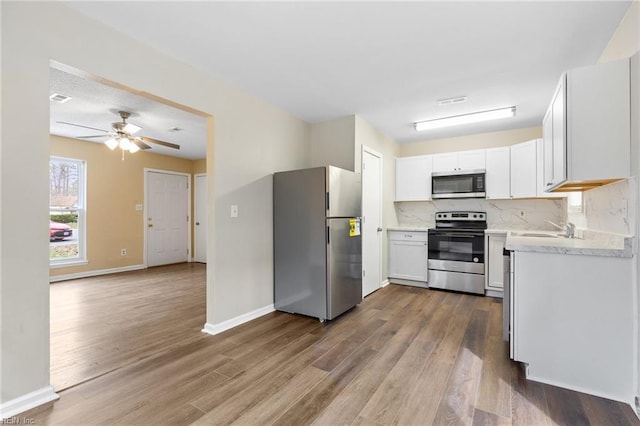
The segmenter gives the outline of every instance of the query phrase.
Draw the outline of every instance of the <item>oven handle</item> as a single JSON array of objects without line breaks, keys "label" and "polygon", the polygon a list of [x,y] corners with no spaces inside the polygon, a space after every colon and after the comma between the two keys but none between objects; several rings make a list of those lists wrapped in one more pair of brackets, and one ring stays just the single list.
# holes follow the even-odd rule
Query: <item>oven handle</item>
[{"label": "oven handle", "polygon": [[485,235],[480,233],[476,234],[472,233],[454,232],[444,232],[437,231],[433,232],[429,232],[430,235],[439,236],[452,237],[450,236],[457,237],[482,237]]}]

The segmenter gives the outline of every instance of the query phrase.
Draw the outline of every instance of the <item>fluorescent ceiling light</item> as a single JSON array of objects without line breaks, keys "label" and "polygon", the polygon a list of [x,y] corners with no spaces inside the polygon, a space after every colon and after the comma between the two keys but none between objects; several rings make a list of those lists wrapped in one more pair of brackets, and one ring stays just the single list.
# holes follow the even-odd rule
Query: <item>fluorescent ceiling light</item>
[{"label": "fluorescent ceiling light", "polygon": [[515,105],[510,107],[473,113],[447,117],[414,123],[415,131],[420,131],[440,128],[444,127],[460,125],[511,117],[515,116],[516,109]]}]

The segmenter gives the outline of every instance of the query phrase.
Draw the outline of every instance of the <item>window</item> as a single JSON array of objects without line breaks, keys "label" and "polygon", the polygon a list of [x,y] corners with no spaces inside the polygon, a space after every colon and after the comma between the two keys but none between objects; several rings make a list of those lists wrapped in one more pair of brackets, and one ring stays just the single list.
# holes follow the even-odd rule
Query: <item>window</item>
[{"label": "window", "polygon": [[85,219],[86,215],[85,198],[85,161],[58,157],[51,157],[49,173],[50,179],[50,265],[55,266],[66,266],[86,263],[85,252]]},{"label": "window", "polygon": [[567,195],[567,207],[569,213],[583,213],[583,192],[569,192]]}]

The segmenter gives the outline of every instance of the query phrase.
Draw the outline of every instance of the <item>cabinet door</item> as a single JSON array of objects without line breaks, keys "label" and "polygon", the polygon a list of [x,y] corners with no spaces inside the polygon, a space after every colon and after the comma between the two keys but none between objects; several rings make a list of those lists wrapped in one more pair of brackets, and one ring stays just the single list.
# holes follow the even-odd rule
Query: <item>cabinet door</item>
[{"label": "cabinet door", "polygon": [[506,240],[506,236],[502,235],[488,235],[487,240],[488,255],[487,270],[487,289],[502,291],[504,286],[504,278],[503,251]]},{"label": "cabinet door", "polygon": [[486,199],[506,199],[510,198],[510,147],[501,147],[499,148],[486,149]]},{"label": "cabinet door", "polygon": [[537,193],[536,168],[537,147],[535,139],[527,142],[522,143],[511,146],[511,194],[513,198],[521,198],[536,197]]},{"label": "cabinet door", "polygon": [[566,180],[566,151],[565,96],[565,76],[563,76],[554,96],[551,107],[552,113],[553,164],[553,177],[552,181],[554,186],[558,185]]},{"label": "cabinet door", "polygon": [[427,282],[427,243],[423,241],[412,241],[390,240],[389,277]]},{"label": "cabinet door", "polygon": [[542,185],[545,192],[553,185],[553,123],[552,108],[550,106],[545,115],[543,122],[543,180]]},{"label": "cabinet door", "polygon": [[431,198],[431,181],[432,161],[431,156],[417,156],[413,157],[404,157],[396,159],[396,201],[405,201],[428,200]]},{"label": "cabinet door", "polygon": [[536,154],[537,158],[536,167],[536,171],[537,175],[536,180],[536,188],[537,197],[546,197],[549,193],[545,193],[545,171],[544,164],[545,166],[544,147],[544,139],[536,139]]},{"label": "cabinet door", "polygon": [[464,151],[458,152],[458,170],[467,170],[486,169],[486,150],[478,150]]},{"label": "cabinet door", "polygon": [[458,169],[458,152],[450,152],[452,153],[433,154],[433,172],[440,172],[453,171]]}]

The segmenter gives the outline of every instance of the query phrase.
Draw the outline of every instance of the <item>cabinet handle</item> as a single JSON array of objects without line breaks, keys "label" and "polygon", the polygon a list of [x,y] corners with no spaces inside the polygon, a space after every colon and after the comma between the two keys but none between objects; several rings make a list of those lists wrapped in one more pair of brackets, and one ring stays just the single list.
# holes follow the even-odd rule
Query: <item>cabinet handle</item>
[{"label": "cabinet handle", "polygon": [[408,238],[412,238],[414,236],[405,234],[404,236]]},{"label": "cabinet handle", "polygon": [[547,186],[551,186],[552,184],[552,182],[550,182],[545,185]]}]

